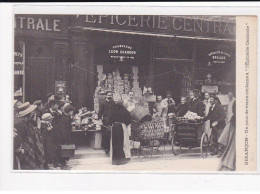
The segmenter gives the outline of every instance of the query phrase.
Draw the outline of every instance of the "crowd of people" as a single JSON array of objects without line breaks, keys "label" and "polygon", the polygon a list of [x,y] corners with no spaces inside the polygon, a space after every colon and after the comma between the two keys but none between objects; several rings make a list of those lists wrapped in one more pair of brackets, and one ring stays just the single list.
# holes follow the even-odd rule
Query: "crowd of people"
[{"label": "crowd of people", "polygon": [[43,104],[41,100],[34,101],[33,103],[27,102],[23,103],[18,100],[14,100],[14,154],[13,163],[14,169],[31,170],[37,170],[61,167],[61,166],[65,165],[68,158],[61,157],[61,145],[66,144],[71,144],[71,131],[72,127],[71,125],[74,109],[68,95],[64,97],[60,95],[48,94],[47,97],[47,101]]},{"label": "crowd of people", "polygon": [[[210,137],[211,143],[211,155],[217,155],[218,157],[222,157],[221,162],[222,161],[220,169],[224,169],[223,165],[227,167],[226,169],[235,170],[235,145],[234,141],[235,137],[234,133],[235,125],[235,99],[232,92],[228,92],[229,101],[226,114],[218,96],[207,93],[204,94],[204,99],[201,99],[199,90],[194,89],[189,92],[189,97],[181,97],[181,101],[179,105],[176,105],[172,97],[170,92],[167,92],[166,98],[164,100],[161,95],[156,95],[156,100],[151,113],[155,117],[159,117],[166,120],[169,116],[171,114],[177,117],[182,117],[189,111],[195,113],[202,118],[203,123],[203,131]],[[113,152],[112,157],[112,162],[118,164],[123,164],[129,160],[130,156],[129,157],[130,150],[127,143],[128,141],[126,137],[129,137],[131,133],[131,119],[128,113],[133,110],[137,102],[134,97],[134,91],[130,91],[127,98],[122,103],[113,101],[113,92],[108,92],[104,101],[100,106],[100,110],[98,114],[99,118],[103,120],[102,133],[102,145],[106,153]],[[228,159],[222,159],[224,157],[228,157]],[[112,128],[107,127],[112,125]],[[111,141],[113,146],[110,145]],[[119,152],[121,154],[115,154]]]},{"label": "crowd of people", "polygon": [[[14,169],[48,169],[52,167],[56,168],[66,164],[67,158],[61,157],[60,153],[61,145],[66,144],[71,144],[72,118],[75,111],[68,96],[64,97],[57,95],[49,94],[46,101],[43,106],[41,99],[31,103],[27,102],[23,103],[17,100],[14,101]],[[155,117],[159,117],[167,120],[171,114],[175,117],[182,117],[189,111],[195,113],[202,118],[204,131],[211,140],[212,155],[216,155],[221,158],[220,170],[235,170],[235,99],[232,92],[228,92],[229,100],[226,114],[220,101],[216,95],[204,94],[204,99],[201,99],[199,90],[191,90],[188,97],[181,97],[180,104],[176,105],[169,91],[164,100],[161,95],[157,95],[151,114]],[[134,92],[130,91],[126,100],[114,102],[113,97],[113,92],[108,91],[104,100],[100,105],[98,115],[98,119],[102,120],[102,146],[106,153],[110,155],[113,164],[117,165],[127,163],[131,157],[129,136],[131,136],[131,124],[132,120],[130,112],[134,109],[137,103],[134,96]]]}]

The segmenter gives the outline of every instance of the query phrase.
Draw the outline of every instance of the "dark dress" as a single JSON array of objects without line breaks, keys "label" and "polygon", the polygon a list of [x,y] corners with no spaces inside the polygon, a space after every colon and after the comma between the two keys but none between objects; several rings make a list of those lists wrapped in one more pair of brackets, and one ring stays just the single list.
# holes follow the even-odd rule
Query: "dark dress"
[{"label": "dark dress", "polygon": [[[127,149],[129,148],[126,141],[125,143],[125,137],[129,138],[129,134],[123,134],[128,132],[123,128],[131,123],[131,117],[129,112],[122,106],[120,106],[116,105],[116,106],[112,111],[110,117],[110,124],[112,125],[111,132],[111,139],[112,153],[111,151],[112,157],[112,164],[114,165],[118,165],[126,163],[128,160],[126,157],[125,153],[124,148]],[[125,123],[125,126],[121,125]],[[128,151],[130,154],[130,148]]]},{"label": "dark dress", "polygon": [[103,125],[101,129],[102,133],[102,146],[105,150],[109,150],[110,148],[110,138],[111,134],[107,127],[110,126],[111,123],[109,119],[110,119],[110,115],[112,110],[115,105],[116,104],[112,101],[110,101],[104,100],[100,105],[99,111],[98,114],[98,118],[103,120],[102,121],[104,126]]},{"label": "dark dress", "polygon": [[71,144],[71,135],[72,127],[71,122],[72,124],[72,119],[67,115],[63,114],[60,119],[59,124],[58,130],[59,136],[58,135],[59,141],[62,144]]},{"label": "dark dress", "polygon": [[178,117],[182,117],[188,112],[189,108],[189,104],[187,102],[183,104],[179,104],[179,106],[177,108],[177,115]]},{"label": "dark dress", "polygon": [[55,163],[53,162],[57,161],[57,154],[56,156],[57,145],[55,139],[55,133],[53,128],[50,130],[46,129],[48,128],[48,125],[44,123],[42,123],[41,126],[41,130],[43,142],[43,144],[45,155],[45,159],[48,164]]}]

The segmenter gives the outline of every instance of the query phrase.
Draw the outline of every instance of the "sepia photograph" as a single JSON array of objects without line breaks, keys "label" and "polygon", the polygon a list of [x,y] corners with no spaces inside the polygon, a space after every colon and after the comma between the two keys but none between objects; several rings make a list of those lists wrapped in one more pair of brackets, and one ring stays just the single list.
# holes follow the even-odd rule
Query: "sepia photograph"
[{"label": "sepia photograph", "polygon": [[14,79],[13,122],[13,171],[27,170],[108,171],[132,172],[156,171],[171,172],[184,171],[188,172],[236,171],[236,111],[237,47],[236,16],[218,15],[76,15],[42,14],[14,14]]}]

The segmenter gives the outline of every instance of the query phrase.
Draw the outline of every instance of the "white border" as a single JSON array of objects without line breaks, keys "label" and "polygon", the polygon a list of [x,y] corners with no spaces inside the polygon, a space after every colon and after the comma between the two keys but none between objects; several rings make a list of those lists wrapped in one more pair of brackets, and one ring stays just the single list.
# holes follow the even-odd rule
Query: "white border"
[{"label": "white border", "polygon": [[[12,117],[12,113],[10,108],[13,104],[12,87],[12,71],[13,58],[12,51],[13,33],[12,29],[13,17],[13,5],[16,5],[15,13],[40,13],[48,14],[52,13],[67,14],[109,14],[113,13],[122,14],[145,14],[184,15],[255,15],[260,16],[259,7],[260,3],[250,2],[229,3],[225,2],[217,3],[198,3],[176,2],[174,3],[80,3],[76,10],[73,10],[72,3],[53,3],[50,5],[60,5],[56,7],[48,7],[49,3],[44,3],[36,4],[38,6],[31,8],[35,3],[25,4],[26,8],[19,3],[15,4],[1,4],[0,17],[0,56],[1,73],[0,82],[0,89],[1,93],[0,98],[1,107],[0,116],[0,189],[13,189],[15,190],[28,189],[52,190],[50,189],[83,190],[87,189],[91,190],[102,189],[109,190],[113,189],[122,190],[131,190],[135,189],[142,190],[170,190],[174,189],[197,190],[205,189],[220,190],[227,188],[232,188],[237,190],[246,189],[253,189],[260,188],[259,175],[256,181],[256,175],[222,175],[224,174],[207,175],[163,174],[119,174],[114,175],[110,174],[82,174],[68,173],[68,171],[56,173],[11,173],[11,157],[10,148],[12,147],[10,139],[11,139]],[[142,7],[137,7],[140,5],[149,5],[149,10]],[[259,172],[259,159],[260,149],[258,149],[258,174]],[[91,9],[87,11],[84,5],[90,5]],[[172,12],[173,8],[168,6],[179,6]],[[109,5],[109,10],[105,9],[104,5]],[[197,7],[186,7],[192,5]],[[260,111],[259,102],[257,106]],[[258,140],[260,137],[260,133],[258,133]],[[154,6],[164,6],[158,8]],[[246,8],[242,6],[252,6]],[[259,119],[257,125],[259,129]],[[210,6],[219,6],[217,7],[208,7]],[[63,5],[71,5],[65,7]],[[258,66],[258,74],[260,69]],[[260,80],[258,76],[258,84]],[[257,147],[260,147],[258,142]],[[129,5],[132,7],[125,7]]]}]

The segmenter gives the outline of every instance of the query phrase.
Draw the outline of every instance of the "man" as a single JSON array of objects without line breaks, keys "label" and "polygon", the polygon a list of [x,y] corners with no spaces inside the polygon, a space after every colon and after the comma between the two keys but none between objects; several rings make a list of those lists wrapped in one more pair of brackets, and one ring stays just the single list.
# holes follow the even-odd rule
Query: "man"
[{"label": "man", "polygon": [[[207,92],[203,95],[205,96],[205,100],[203,101],[205,108],[205,116],[208,115],[210,107],[211,107],[211,104],[209,100],[210,96],[208,92]],[[208,136],[209,138],[211,134],[210,121],[206,121],[204,124],[204,131]]]},{"label": "man", "polygon": [[189,107],[189,111],[196,113],[197,113],[198,116],[204,116],[204,110],[202,101],[198,98],[199,96],[199,91],[195,89],[193,91],[192,89],[189,93],[190,99]]},{"label": "man", "polygon": [[68,105],[64,108],[64,112],[59,123],[59,131],[61,134],[61,138],[60,140],[62,144],[71,144],[71,135],[72,127],[71,122],[72,124],[72,118],[75,110],[73,106],[69,105]]},{"label": "man", "polygon": [[137,103],[137,102],[134,98],[134,93],[133,91],[129,91],[128,96],[128,98],[123,101],[123,106],[130,112],[134,109]]},{"label": "man", "polygon": [[107,154],[110,150],[110,137],[111,133],[108,128],[109,127],[110,119],[109,119],[111,114],[112,108],[113,108],[115,104],[113,100],[113,95],[112,91],[108,91],[105,99],[103,103],[102,101],[99,108],[98,117],[100,120],[101,118],[103,123],[102,128],[102,146]]},{"label": "man", "polygon": [[[75,110],[73,106],[69,105],[67,105],[64,109],[63,113],[61,116],[58,128],[58,132],[57,133],[59,134],[58,137],[59,138],[58,141],[60,145],[68,144],[66,145],[68,145],[72,143],[71,139],[72,123],[72,118]],[[67,160],[69,160],[69,158],[64,158],[60,157],[60,163],[63,165],[65,165]]]},{"label": "man", "polygon": [[218,138],[219,138],[222,131],[225,126],[225,113],[223,108],[218,102],[217,104],[217,100],[215,96],[211,96],[209,100],[211,105],[209,112],[205,118],[203,120],[204,122],[208,120],[210,120],[210,126],[212,129],[212,135],[211,135],[213,143],[213,151],[212,155],[218,155],[219,158],[221,155],[221,149],[220,151],[221,146],[218,143]]},{"label": "man", "polygon": [[189,108],[189,104],[187,102],[187,98],[185,97],[181,97],[181,102],[177,108],[177,115],[178,117],[182,117],[187,113]]},{"label": "man", "polygon": [[47,95],[47,100],[48,98],[47,102],[43,105],[43,112],[46,112],[50,107],[50,103],[52,102],[49,102],[54,100],[54,94],[50,93]]},{"label": "man", "polygon": [[167,111],[168,103],[162,100],[162,96],[160,95],[158,95],[157,98],[157,100],[155,104],[154,105],[154,112],[156,117],[158,117],[165,118],[167,115]]},{"label": "man", "polygon": [[167,114],[172,113],[176,114],[174,113],[176,113],[175,102],[172,97],[170,91],[167,91],[166,96],[167,97],[163,100],[165,104],[166,102],[167,104],[167,112],[168,110]]},{"label": "man", "polygon": [[44,152],[42,140],[40,132],[40,123],[38,122],[36,127],[36,115],[35,110],[37,106],[36,105],[32,105],[28,102],[26,102],[19,107],[19,117],[16,121],[15,119],[14,127],[16,130],[16,135],[19,136],[23,153],[19,159],[21,168],[23,170],[36,170],[43,169],[43,164],[45,163],[44,156]]},{"label": "man", "polygon": [[[54,133],[54,137],[56,145],[56,150],[55,150],[57,158],[58,158],[60,149],[61,142],[60,141],[61,137],[61,133],[59,131],[59,126],[62,114],[62,113],[59,109],[61,105],[61,102],[57,100],[57,97],[56,100],[51,100],[50,103],[50,108],[44,113],[50,113],[53,117],[52,124]],[[56,166],[59,167],[59,165],[57,162]]]}]

